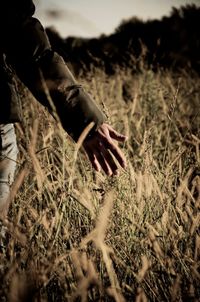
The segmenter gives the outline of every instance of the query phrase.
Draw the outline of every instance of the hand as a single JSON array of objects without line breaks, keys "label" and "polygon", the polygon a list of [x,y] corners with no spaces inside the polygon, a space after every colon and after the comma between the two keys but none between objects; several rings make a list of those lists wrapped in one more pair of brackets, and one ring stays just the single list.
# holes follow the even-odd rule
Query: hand
[{"label": "hand", "polygon": [[115,140],[120,142],[124,142],[126,140],[126,136],[123,135],[114,130],[114,129],[106,123],[102,124],[91,138],[86,139],[83,145],[90,161],[95,170],[99,172],[102,168],[108,176],[114,175],[118,175],[118,167],[113,159],[113,155],[117,160],[123,169],[126,167],[126,160],[122,152],[118,146],[114,141]]}]

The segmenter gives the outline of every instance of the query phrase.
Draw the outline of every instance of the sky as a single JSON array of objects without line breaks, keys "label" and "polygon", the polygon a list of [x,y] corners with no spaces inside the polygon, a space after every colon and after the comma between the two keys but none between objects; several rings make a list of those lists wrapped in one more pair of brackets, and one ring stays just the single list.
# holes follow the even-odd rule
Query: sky
[{"label": "sky", "polygon": [[169,15],[172,7],[180,7],[181,5],[192,4],[200,5],[200,0],[34,0],[36,7],[36,17],[38,17],[44,26],[54,26],[57,31],[59,32],[62,37],[72,36],[91,37],[96,37],[102,34],[111,34],[122,21],[131,17],[136,16],[144,20],[151,19],[158,19],[165,15]]}]

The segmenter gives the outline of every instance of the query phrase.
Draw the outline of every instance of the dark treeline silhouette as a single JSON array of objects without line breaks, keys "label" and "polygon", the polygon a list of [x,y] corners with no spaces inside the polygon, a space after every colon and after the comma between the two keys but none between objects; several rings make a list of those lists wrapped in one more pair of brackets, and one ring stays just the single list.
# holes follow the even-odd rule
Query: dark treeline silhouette
[{"label": "dark treeline silhouette", "polygon": [[135,17],[128,20],[123,21],[115,31],[114,33],[108,36],[103,35],[98,38],[87,39],[74,37],[69,37],[65,39],[60,38],[59,34],[51,28],[47,28],[47,32],[50,40],[56,50],[63,56],[67,63],[70,63],[75,72],[81,71],[87,71],[94,67],[104,68],[107,73],[113,73],[119,67],[129,67],[136,71],[140,70],[144,63],[155,70],[159,68],[181,69],[194,70],[200,74],[200,8],[195,5],[188,5],[178,8],[173,8],[171,12],[170,16],[164,17],[160,20],[153,20],[143,21]]}]

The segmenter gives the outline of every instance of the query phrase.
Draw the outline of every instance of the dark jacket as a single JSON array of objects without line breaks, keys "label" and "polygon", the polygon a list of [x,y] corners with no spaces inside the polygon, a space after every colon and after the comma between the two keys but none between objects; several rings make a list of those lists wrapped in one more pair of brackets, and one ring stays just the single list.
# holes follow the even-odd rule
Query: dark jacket
[{"label": "dark jacket", "polygon": [[64,128],[76,141],[84,129],[91,121],[95,122],[94,130],[105,121],[105,116],[99,109],[88,94],[84,90],[75,80],[66,65],[63,59],[56,53],[52,49],[44,29],[39,20],[32,17],[36,8],[31,0],[3,0],[1,4],[0,21],[0,35],[2,38],[0,49],[0,123],[6,123],[19,121],[20,117],[19,109],[20,105],[19,96],[15,82],[15,78],[13,75],[13,69],[17,75],[30,90],[39,102],[48,108],[53,115],[57,114]]}]

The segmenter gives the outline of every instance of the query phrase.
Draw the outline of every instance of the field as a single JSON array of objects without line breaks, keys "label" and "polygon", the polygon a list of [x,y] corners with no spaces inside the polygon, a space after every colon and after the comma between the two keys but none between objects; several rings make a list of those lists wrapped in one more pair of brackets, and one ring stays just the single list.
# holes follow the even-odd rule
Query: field
[{"label": "field", "polygon": [[93,171],[81,147],[77,147],[50,115],[25,90],[24,112],[23,123],[16,127],[20,152],[18,160],[18,171],[12,192],[14,199],[10,208],[9,219],[5,223],[8,229],[7,246],[1,254],[0,280],[1,278],[0,300],[13,302],[32,301],[132,301],[140,302],[153,301],[200,301],[200,151],[200,81],[197,75],[187,73],[183,70],[177,73],[162,71],[156,73],[143,67],[141,72],[134,75],[128,70],[116,70],[116,74],[109,77],[101,71],[97,70],[85,76],[80,76],[79,80],[93,96],[108,117],[108,121],[117,129],[128,136],[128,141],[121,146],[129,164],[125,171],[121,170],[120,176],[111,178]]}]

